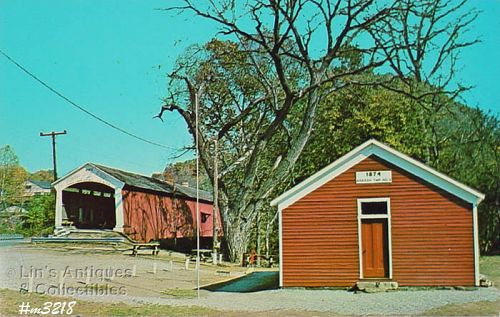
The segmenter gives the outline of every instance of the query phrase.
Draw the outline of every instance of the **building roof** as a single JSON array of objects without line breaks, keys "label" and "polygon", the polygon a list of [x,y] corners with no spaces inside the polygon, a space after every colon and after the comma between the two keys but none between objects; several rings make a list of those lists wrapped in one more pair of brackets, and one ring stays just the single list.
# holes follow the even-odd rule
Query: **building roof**
[{"label": "building roof", "polygon": [[[174,184],[151,177],[146,176],[94,163],[87,163],[79,168],[78,168],[56,181],[54,185],[60,181],[82,169],[88,167],[97,169],[128,186],[135,188],[147,190],[174,195],[183,196],[189,198],[196,199],[196,189],[194,188]],[[199,199],[210,202],[213,202],[212,193],[207,191],[199,190]]]},{"label": "building roof", "polygon": [[28,180],[28,182],[30,182],[34,184],[43,189],[47,189],[50,190],[51,188],[51,182],[47,181],[39,180]]},{"label": "building roof", "polygon": [[[121,170],[97,164],[90,163],[94,166],[104,172],[121,181],[127,185],[133,187],[149,190],[172,194],[176,193],[190,198],[196,198],[196,190],[197,189],[176,184],[174,190],[174,184],[154,178]],[[199,199],[212,202],[212,193],[207,191],[199,190]]]},{"label": "building roof", "polygon": [[308,194],[341,174],[371,155],[374,155],[402,169],[419,178],[424,180],[461,199],[472,204],[477,205],[486,197],[481,193],[443,174],[420,162],[376,140],[372,139],[362,144],[332,163],[276,198],[271,203],[272,206],[278,205],[281,209],[286,208]]}]

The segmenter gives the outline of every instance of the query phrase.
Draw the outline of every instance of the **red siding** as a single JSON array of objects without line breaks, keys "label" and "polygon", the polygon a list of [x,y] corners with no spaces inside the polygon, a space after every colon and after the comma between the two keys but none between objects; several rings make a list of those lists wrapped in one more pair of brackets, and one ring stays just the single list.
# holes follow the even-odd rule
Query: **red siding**
[{"label": "red siding", "polygon": [[[123,198],[124,220],[125,227],[124,232],[137,241],[144,241],[148,242],[152,240],[173,238],[194,237],[196,234],[196,202],[179,198],[172,199],[171,197],[155,195],[156,194],[127,190],[122,191]],[[200,213],[209,215],[206,221],[201,223],[200,232],[200,237],[212,237],[212,216],[213,208],[211,204],[200,202]],[[222,232],[219,220],[219,232]]]},{"label": "red siding", "polygon": [[[389,197],[391,210],[392,250],[393,279],[403,286],[474,285],[474,263],[472,206],[382,160],[372,156],[368,158],[293,204],[282,211],[283,286],[353,286],[359,279],[358,223],[357,219],[357,198]],[[386,170],[392,170],[392,184],[355,184],[355,171]]]}]

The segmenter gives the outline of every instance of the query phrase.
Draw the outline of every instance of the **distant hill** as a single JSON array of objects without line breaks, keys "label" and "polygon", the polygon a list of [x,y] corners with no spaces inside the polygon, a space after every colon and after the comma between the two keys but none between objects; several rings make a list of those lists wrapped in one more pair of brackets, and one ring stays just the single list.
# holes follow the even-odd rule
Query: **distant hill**
[{"label": "distant hill", "polygon": [[[191,187],[195,188],[196,184],[196,161],[193,159],[185,161],[173,163],[166,166],[163,172],[159,173],[155,173],[151,176],[158,179],[164,180]],[[212,191],[212,187],[209,178],[200,163],[200,189],[210,191]]]},{"label": "distant hill", "polygon": [[52,183],[53,181],[53,170],[40,170],[30,174],[29,178],[30,180],[41,181],[46,181]]}]

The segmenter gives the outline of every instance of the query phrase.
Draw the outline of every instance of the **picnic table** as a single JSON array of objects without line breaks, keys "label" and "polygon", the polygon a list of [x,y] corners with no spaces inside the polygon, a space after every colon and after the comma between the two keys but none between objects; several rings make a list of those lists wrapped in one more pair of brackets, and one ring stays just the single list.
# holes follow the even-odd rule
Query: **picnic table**
[{"label": "picnic table", "polygon": [[148,249],[152,250],[152,255],[158,255],[160,243],[159,242],[155,242],[143,243],[135,242],[133,243],[132,244],[132,256],[136,256],[138,253],[138,251],[144,249]]},{"label": "picnic table", "polygon": [[[212,258],[212,254],[213,250],[209,249],[199,249],[200,259],[200,261],[206,262]],[[190,259],[192,260],[196,260],[198,249],[193,249],[191,250]]]}]

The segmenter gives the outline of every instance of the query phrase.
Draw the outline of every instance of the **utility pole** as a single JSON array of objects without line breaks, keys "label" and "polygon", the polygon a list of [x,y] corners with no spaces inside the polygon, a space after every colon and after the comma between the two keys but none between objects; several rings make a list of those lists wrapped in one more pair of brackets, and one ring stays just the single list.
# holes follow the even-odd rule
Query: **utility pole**
[{"label": "utility pole", "polygon": [[46,133],[40,132],[40,136],[51,136],[52,140],[53,163],[53,169],[54,181],[58,180],[57,179],[57,174],[56,155],[56,140],[55,140],[57,135],[62,135],[67,134],[67,131],[65,130],[61,132],[54,132]]},{"label": "utility pole", "polygon": [[217,264],[218,260],[218,247],[219,249],[218,240],[218,210],[219,212],[218,203],[218,142],[216,138],[214,140],[215,155],[214,156],[214,199],[213,204],[214,202],[213,209],[213,254],[212,256],[213,260],[213,264]]}]

